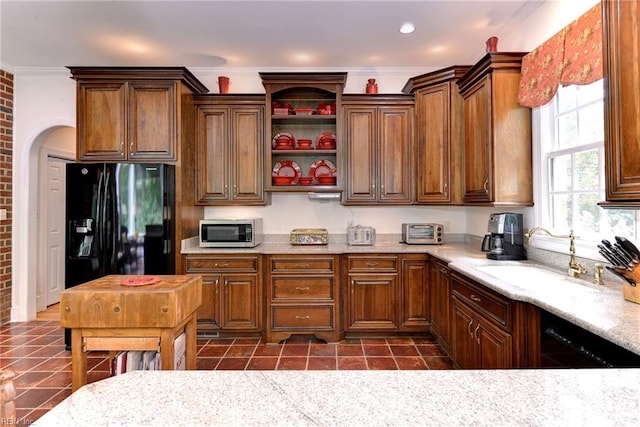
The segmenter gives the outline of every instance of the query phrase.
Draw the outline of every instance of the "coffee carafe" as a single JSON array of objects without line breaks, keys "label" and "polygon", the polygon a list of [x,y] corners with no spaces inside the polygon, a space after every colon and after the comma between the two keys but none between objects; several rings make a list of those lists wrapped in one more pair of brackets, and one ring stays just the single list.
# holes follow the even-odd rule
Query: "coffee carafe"
[{"label": "coffee carafe", "polygon": [[496,213],[490,215],[488,223],[488,234],[484,236],[481,250],[487,253],[487,258],[498,260],[522,260],[526,259],[526,253],[523,244],[523,221],[522,214],[512,213]]}]

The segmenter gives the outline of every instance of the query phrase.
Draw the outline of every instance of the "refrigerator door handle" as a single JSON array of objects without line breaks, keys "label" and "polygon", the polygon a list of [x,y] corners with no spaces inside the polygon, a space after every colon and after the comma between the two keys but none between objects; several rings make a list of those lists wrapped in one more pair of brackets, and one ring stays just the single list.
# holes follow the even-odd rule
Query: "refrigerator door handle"
[{"label": "refrigerator door handle", "polygon": [[105,274],[109,274],[113,268],[116,246],[116,232],[117,228],[115,223],[116,215],[114,211],[115,202],[115,198],[113,194],[111,194],[111,172],[107,170],[106,174],[104,192],[104,217],[105,240],[104,244],[105,256]]},{"label": "refrigerator door handle", "polygon": [[96,207],[96,224],[97,250],[99,259],[102,260],[102,252],[104,235],[103,224],[103,199],[102,195],[104,187],[103,185],[104,181],[104,176],[103,171],[99,171],[98,185],[96,199],[97,206]]}]

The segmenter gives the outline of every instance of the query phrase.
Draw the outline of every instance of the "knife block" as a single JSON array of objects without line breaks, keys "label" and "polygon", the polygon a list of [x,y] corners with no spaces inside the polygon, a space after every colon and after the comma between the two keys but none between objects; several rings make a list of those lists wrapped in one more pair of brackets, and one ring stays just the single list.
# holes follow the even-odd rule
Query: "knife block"
[{"label": "knife block", "polygon": [[623,295],[624,299],[635,303],[640,304],[640,285],[632,286],[628,282],[623,282]]}]

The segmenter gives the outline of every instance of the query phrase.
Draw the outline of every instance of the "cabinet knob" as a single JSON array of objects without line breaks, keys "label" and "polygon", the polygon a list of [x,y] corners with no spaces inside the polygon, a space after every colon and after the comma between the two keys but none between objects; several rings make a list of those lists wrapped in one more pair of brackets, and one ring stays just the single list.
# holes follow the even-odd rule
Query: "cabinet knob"
[{"label": "cabinet knob", "polygon": [[72,309],[68,306],[65,306],[64,310],[66,311],[64,312],[70,312],[71,310]]},{"label": "cabinet knob", "polygon": [[162,313],[167,313],[169,310],[167,306],[162,306],[161,309]]},{"label": "cabinet knob", "polygon": [[115,313],[119,313],[120,312],[120,308],[119,306],[115,306],[113,309],[113,310]]}]

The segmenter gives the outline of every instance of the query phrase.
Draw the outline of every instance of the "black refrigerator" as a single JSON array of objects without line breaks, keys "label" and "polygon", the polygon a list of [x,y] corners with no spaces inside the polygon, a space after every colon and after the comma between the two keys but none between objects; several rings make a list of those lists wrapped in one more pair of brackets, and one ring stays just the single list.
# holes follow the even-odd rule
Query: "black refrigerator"
[{"label": "black refrigerator", "polygon": [[[113,163],[98,163],[94,164],[68,164],[66,171],[66,252],[65,289],[111,274],[175,274],[174,240],[175,236],[175,177],[174,166],[161,164]],[[70,334],[67,329],[65,336],[66,347],[70,349]]]}]

